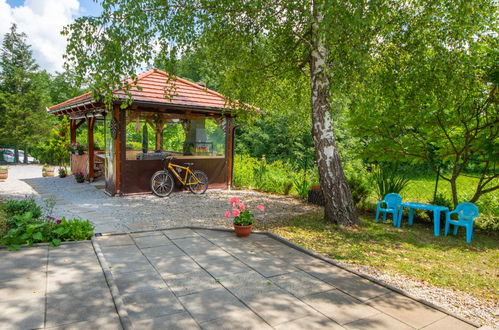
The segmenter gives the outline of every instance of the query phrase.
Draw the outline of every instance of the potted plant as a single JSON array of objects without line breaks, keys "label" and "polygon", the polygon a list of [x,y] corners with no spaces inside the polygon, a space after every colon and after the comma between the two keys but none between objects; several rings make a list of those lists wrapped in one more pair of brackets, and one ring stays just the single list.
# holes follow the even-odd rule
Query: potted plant
[{"label": "potted plant", "polygon": [[0,167],[0,179],[4,180],[8,178],[8,167]]},{"label": "potted plant", "polygon": [[[224,215],[227,219],[232,216],[234,217],[233,223],[236,235],[239,237],[245,237],[249,236],[252,230],[252,226],[254,223],[254,215],[251,211],[249,205],[245,205],[243,201],[235,197],[232,197],[229,202],[233,209],[230,211],[226,211]],[[262,205],[258,205],[256,208],[263,212],[266,208]]]},{"label": "potted plant", "polygon": [[62,178],[66,177],[67,175],[67,169],[65,168],[59,168],[58,171],[59,177]]},{"label": "potted plant", "polygon": [[83,155],[84,153],[84,146],[79,143],[75,142],[70,144],[67,149],[73,154]]},{"label": "potted plant", "polygon": [[83,183],[85,180],[85,176],[82,172],[78,172],[74,174],[74,175],[76,182],[81,183]]},{"label": "potted plant", "polygon": [[53,177],[54,175],[54,168],[46,164],[42,167],[42,176],[45,177]]}]

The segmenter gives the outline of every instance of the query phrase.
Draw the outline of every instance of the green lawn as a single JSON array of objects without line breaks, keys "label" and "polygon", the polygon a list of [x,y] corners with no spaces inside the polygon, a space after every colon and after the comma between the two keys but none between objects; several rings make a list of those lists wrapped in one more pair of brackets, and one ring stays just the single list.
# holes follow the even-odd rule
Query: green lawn
[{"label": "green lawn", "polygon": [[400,274],[424,282],[438,286],[464,291],[484,299],[497,301],[499,297],[499,234],[476,233],[474,240],[469,244],[465,243],[464,230],[456,237],[434,237],[432,226],[424,224],[416,224],[409,228],[406,223],[399,230],[390,224],[375,223],[372,215],[361,216],[364,225],[360,228],[342,228],[325,222],[319,214],[309,214],[271,224],[259,225],[258,229],[270,231],[306,248],[335,259],[354,264],[366,265],[391,274]]}]

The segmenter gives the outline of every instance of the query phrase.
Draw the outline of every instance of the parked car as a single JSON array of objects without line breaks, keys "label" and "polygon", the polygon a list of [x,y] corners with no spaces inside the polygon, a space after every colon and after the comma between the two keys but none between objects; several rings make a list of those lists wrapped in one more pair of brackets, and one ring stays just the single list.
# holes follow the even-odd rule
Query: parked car
[{"label": "parked car", "polygon": [[[15,162],[15,150],[13,149],[4,149],[2,152],[4,162],[13,163]],[[24,161],[24,151],[22,150],[18,150],[18,158],[21,163]],[[28,154],[28,163],[38,163],[38,160]]]}]

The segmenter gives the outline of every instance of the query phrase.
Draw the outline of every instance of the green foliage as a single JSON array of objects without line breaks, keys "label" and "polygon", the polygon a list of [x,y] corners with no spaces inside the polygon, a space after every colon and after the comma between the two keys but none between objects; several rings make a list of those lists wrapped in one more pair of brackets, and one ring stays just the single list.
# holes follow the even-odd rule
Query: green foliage
[{"label": "green foliage", "polygon": [[304,199],[307,198],[309,189],[310,189],[310,183],[307,177],[305,176],[301,176],[303,177],[298,177],[294,179],[293,184],[295,189],[300,197]]},{"label": "green foliage", "polygon": [[59,118],[58,124],[51,129],[50,138],[46,141],[40,142],[32,151],[33,156],[43,163],[61,166],[65,166],[69,164],[69,154],[67,148],[70,143],[69,122],[68,118],[64,116]]},{"label": "green foliage", "polygon": [[408,184],[410,180],[407,176],[400,171],[396,165],[388,164],[382,164],[382,165],[375,167],[372,174],[372,180],[377,197],[381,200],[389,193],[395,193],[400,194],[402,191]]},{"label": "green foliage", "polygon": [[30,213],[32,217],[37,218],[42,215],[42,208],[36,204],[34,198],[30,197],[22,200],[7,200],[2,204],[2,208],[6,215],[9,217],[22,215],[26,213]]},{"label": "green foliage", "polygon": [[431,204],[443,206],[449,208],[449,210],[452,210],[453,208],[453,204],[451,199],[446,197],[445,195],[441,193],[437,193],[431,202],[430,201]]},{"label": "green foliage", "polygon": [[17,31],[17,27],[14,23],[9,32],[5,34],[0,52],[0,111],[2,118],[0,122],[0,141],[25,148],[36,145],[42,139],[48,135],[50,124],[50,120],[45,108],[50,102],[47,92],[48,88],[44,73],[39,72],[31,51],[30,47],[26,42],[26,35]]},{"label": "green foliage", "polygon": [[94,228],[90,221],[86,220],[75,219],[71,220],[67,220],[63,217],[57,227],[53,232],[59,236],[57,237],[63,241],[73,241],[86,240],[90,239],[93,234]]},{"label": "green foliage", "polygon": [[[31,247],[34,243],[49,242],[53,246],[57,246],[63,241],[87,240],[92,236],[94,227],[88,220],[82,220],[78,219],[68,220],[64,218],[60,220],[50,216],[42,216],[41,208],[35,203],[33,199],[29,198],[21,201],[11,200],[4,201],[1,208],[0,219],[0,244],[7,245],[10,250],[18,250],[22,244],[26,244]],[[46,201],[47,211],[50,211],[53,206],[50,201]]]},{"label": "green foliage", "polygon": [[360,175],[351,176],[347,177],[347,180],[355,205],[358,205],[368,198],[371,192],[371,189],[367,179]]},{"label": "green foliage", "polygon": [[293,182],[289,181],[285,181],[283,185],[283,194],[285,195],[289,195],[290,192],[293,187]]},{"label": "green foliage", "polygon": [[267,175],[269,169],[268,168],[265,156],[263,156],[257,163],[253,170],[253,175],[257,190],[258,189],[263,189],[265,185],[266,181],[266,173]]},{"label": "green foliage", "polygon": [[250,212],[251,211],[247,208],[242,211],[241,211],[239,216],[234,217],[234,225],[242,226],[246,226],[251,225],[254,223],[254,214]]}]

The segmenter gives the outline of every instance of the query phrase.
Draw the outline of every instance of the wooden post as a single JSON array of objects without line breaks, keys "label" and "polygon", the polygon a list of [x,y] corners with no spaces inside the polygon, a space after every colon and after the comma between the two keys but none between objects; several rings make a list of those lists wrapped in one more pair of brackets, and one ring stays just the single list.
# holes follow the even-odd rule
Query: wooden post
[{"label": "wooden post", "polygon": [[70,143],[76,143],[76,120],[74,119],[70,119]]},{"label": "wooden post", "polygon": [[232,178],[233,172],[233,131],[232,118],[230,117],[226,117],[226,150],[225,154],[227,166],[227,180],[228,188],[229,190],[232,186],[233,176]]},{"label": "wooden post", "polygon": [[122,193],[121,188],[122,190],[121,183],[121,153],[122,155],[121,142],[122,128],[121,126],[122,122],[121,117],[122,113],[121,112],[120,105],[114,105],[113,112],[113,116],[118,124],[118,127],[116,137],[114,140],[115,160],[114,158],[115,169],[114,174],[115,172],[115,187],[116,193],[120,195]]},{"label": "wooden post", "polygon": [[88,179],[89,181],[93,181],[94,177],[94,160],[95,156],[94,149],[94,131],[95,117],[89,117],[88,119],[87,117],[87,122],[88,130],[87,128],[88,136]]}]

